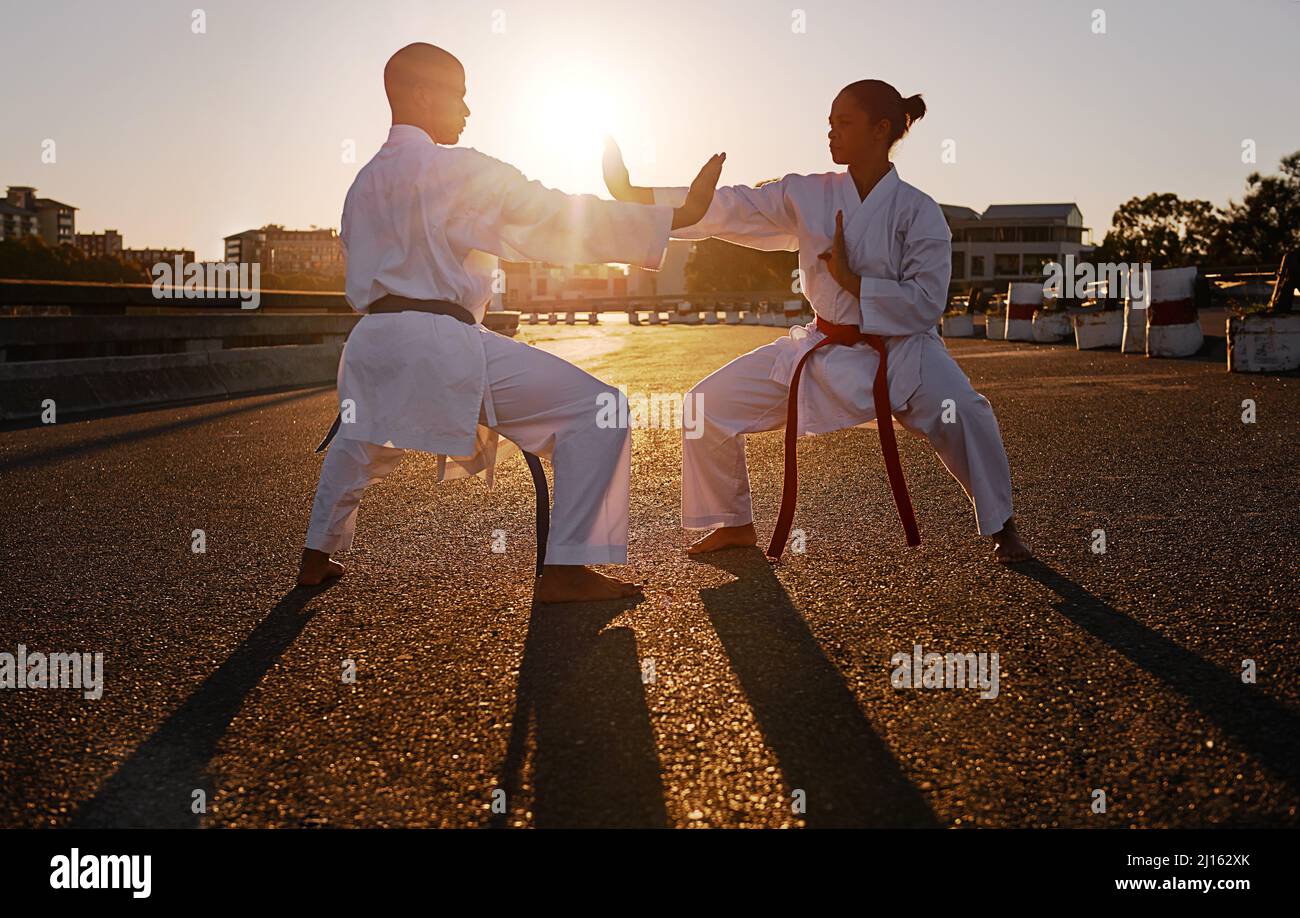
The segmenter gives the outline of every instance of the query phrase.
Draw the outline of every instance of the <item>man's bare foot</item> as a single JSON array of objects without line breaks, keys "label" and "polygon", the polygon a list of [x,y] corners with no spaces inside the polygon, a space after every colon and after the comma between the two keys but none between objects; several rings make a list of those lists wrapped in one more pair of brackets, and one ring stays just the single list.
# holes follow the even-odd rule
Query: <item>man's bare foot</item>
[{"label": "man's bare foot", "polygon": [[687,553],[691,555],[707,553],[733,547],[746,547],[757,546],[757,537],[753,523],[737,526],[724,526],[716,529],[694,543],[687,549]]},{"label": "man's bare foot", "polygon": [[328,553],[310,549],[304,549],[297,580],[298,586],[316,586],[328,579],[341,577],[344,572],[344,565],[330,559]]},{"label": "man's bare foot", "polygon": [[1030,560],[1033,557],[1028,547],[1020,540],[1016,528],[1014,518],[1007,521],[1002,530],[992,536],[995,548],[995,560],[1000,563],[1007,564]]},{"label": "man's bare foot", "polygon": [[534,593],[534,600],[541,603],[557,603],[607,600],[631,597],[640,593],[640,587],[636,584],[610,577],[582,565],[546,565],[541,576],[537,578]]}]

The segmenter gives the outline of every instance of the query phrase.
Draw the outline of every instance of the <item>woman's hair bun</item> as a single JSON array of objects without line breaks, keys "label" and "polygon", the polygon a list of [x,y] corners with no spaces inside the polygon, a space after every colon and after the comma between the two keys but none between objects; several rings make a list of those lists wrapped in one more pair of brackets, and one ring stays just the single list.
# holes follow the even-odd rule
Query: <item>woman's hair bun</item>
[{"label": "woman's hair bun", "polygon": [[927,110],[926,105],[920,94],[916,94],[902,100],[904,112],[907,117],[908,125],[909,126],[924,116]]}]

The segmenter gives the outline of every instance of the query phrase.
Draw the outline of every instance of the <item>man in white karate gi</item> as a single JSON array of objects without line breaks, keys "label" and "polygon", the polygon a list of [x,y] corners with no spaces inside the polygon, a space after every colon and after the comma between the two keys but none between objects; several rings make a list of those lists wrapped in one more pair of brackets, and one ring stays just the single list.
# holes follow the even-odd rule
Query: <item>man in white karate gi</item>
[{"label": "man in white karate gi", "polygon": [[672,229],[684,228],[707,211],[725,156],[712,156],[679,206],[646,207],[553,191],[528,180],[514,167],[457,143],[469,115],[464,68],[454,56],[432,45],[417,42],[394,53],[383,73],[393,124],[386,143],[359,173],[346,197],[340,234],[347,252],[346,295],[351,306],[364,315],[347,340],[337,377],[341,424],[322,466],[297,582],[308,587],[344,573],[331,555],[351,546],[363,489],[392,472],[407,448],[438,454],[440,478],[493,472],[498,435],[553,462],[554,484],[550,536],[534,599],[555,602],[616,598],[635,594],[637,586],[590,569],[588,565],[627,562],[630,431],[597,425],[599,398],[618,391],[555,356],[482,328],[496,258],[571,263],[623,262],[658,269]]},{"label": "man in white karate gi", "polygon": [[[783,428],[792,436],[830,432],[871,421],[890,426],[891,418],[878,416],[875,381],[884,351],[887,389],[879,394],[882,404],[906,429],[925,437],[972,501],[978,534],[990,538],[997,562],[1028,560],[1030,552],[1018,535],[1013,512],[1010,468],[989,400],[975,391],[935,330],[946,305],[951,268],[951,234],[939,206],[931,197],[900,179],[889,152],[926,109],[919,95],[903,99],[892,86],[879,80],[862,80],[845,87],[834,99],[828,120],[829,154],[846,171],[790,176],[759,186],[719,187],[705,217],[673,237],[696,240],[712,237],[766,251],[798,251],[803,289],[818,320],[728,363],[692,388],[703,409],[703,436],[683,441],[682,526],[712,530],[688,549],[693,554],[756,544],[744,441],[746,434]],[[606,184],[614,198],[654,206],[682,201],[686,188],[633,186],[616,145],[610,144],[605,161]],[[904,485],[894,493],[912,545],[919,542]],[[785,543],[781,517],[767,554],[778,558]],[[802,382],[795,400],[787,398],[801,366]]]}]

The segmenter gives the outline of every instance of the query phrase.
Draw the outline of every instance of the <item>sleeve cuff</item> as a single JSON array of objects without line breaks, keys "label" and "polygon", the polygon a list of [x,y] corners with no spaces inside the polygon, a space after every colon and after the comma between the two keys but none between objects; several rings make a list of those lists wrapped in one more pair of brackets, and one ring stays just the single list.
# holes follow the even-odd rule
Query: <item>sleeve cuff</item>
[{"label": "sleeve cuff", "polygon": [[661,267],[665,258],[671,228],[673,213],[673,207],[655,205],[653,209],[653,229],[652,242],[644,260],[640,262],[640,266],[652,270],[658,271]]},{"label": "sleeve cuff", "polygon": [[686,199],[689,189],[688,187],[653,187],[652,191],[655,205],[663,205],[673,208],[682,206]]}]

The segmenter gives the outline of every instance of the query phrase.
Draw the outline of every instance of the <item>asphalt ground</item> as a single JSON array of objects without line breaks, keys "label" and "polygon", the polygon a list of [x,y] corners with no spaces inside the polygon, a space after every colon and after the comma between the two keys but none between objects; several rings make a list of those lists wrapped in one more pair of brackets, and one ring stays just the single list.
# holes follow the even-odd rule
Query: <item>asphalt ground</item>
[{"label": "asphalt ground", "polygon": [[[479,479],[437,485],[433,458],[414,454],[366,496],[346,578],[321,592],[292,588],[320,459],[311,451],[335,412],[332,389],[291,392],[0,432],[0,650],[102,652],[104,695],[95,701],[74,690],[0,689],[0,826],[1295,826],[1300,795],[1299,378],[1228,374],[1221,359],[1163,360],[974,338],[948,345],[997,413],[1011,460],[1021,530],[1040,560],[1011,569],[992,564],[965,497],[924,441],[900,434],[900,447],[925,544],[905,548],[872,429],[852,429],[801,441],[800,508],[807,548],[772,567],[754,550],[688,560],[679,523],[680,431],[635,430],[629,575],[646,582],[644,598],[620,603],[534,607],[531,481],[518,454],[504,459],[492,491]],[[763,327],[626,327],[523,326],[520,336],[634,392],[673,393],[782,331]],[[997,697],[966,689],[894,688],[892,656],[923,651],[999,654]],[[779,499],[781,436],[752,436],[748,450],[760,539],[769,533]],[[1243,399],[1255,400],[1256,423],[1242,423]],[[192,552],[194,529],[205,531],[206,553]]]}]

